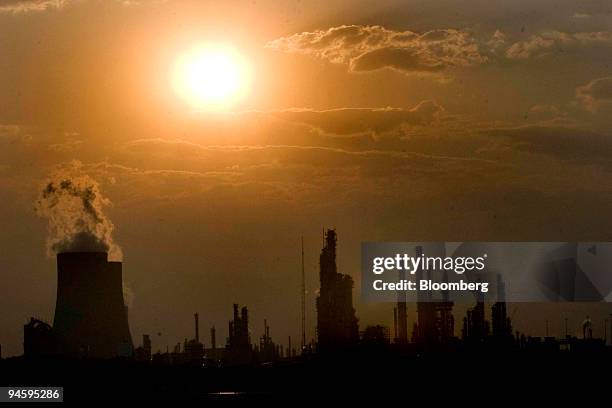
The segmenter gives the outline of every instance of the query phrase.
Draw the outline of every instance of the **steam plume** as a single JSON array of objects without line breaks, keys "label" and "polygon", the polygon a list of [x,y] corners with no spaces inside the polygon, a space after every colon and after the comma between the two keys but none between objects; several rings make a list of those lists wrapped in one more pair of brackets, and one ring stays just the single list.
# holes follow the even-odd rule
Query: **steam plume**
[{"label": "steam plume", "polygon": [[38,215],[47,219],[48,224],[47,252],[50,257],[61,252],[98,251],[109,252],[109,259],[118,260],[122,258],[121,249],[113,242],[112,235],[114,225],[105,215],[102,209],[112,203],[101,194],[99,185],[92,177],[79,173],[79,166],[74,165],[70,168],[58,171],[51,176],[44,186],[36,203],[35,209]]}]

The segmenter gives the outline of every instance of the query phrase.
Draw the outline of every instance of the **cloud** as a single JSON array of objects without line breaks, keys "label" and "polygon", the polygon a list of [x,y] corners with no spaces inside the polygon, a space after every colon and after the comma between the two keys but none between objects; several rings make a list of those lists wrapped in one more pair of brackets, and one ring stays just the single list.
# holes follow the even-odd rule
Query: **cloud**
[{"label": "cloud", "polygon": [[310,55],[334,63],[348,65],[352,72],[372,71],[387,68],[407,74],[419,73],[423,74],[436,74],[449,67],[478,65],[487,61],[487,57],[481,54],[478,43],[469,32],[452,29],[439,29],[420,34],[409,31],[393,31],[380,26],[344,25],[323,30],[299,33],[267,42],[267,48],[289,53],[298,53]]},{"label": "cloud", "polygon": [[538,115],[558,117],[561,113],[558,107],[553,105],[545,105],[539,104],[531,107],[529,111],[530,113]]},{"label": "cloud", "polygon": [[73,152],[79,149],[83,144],[83,140],[76,140],[67,140],[66,142],[49,144],[48,149],[57,152]]},{"label": "cloud", "polygon": [[444,69],[444,65],[439,61],[433,58],[429,59],[424,58],[416,49],[398,48],[384,48],[377,49],[361,55],[357,57],[350,62],[350,67],[353,72],[368,71],[373,71],[382,68],[390,68],[402,72],[421,72],[425,73],[432,72],[438,72]]},{"label": "cloud", "polygon": [[157,155],[156,159],[161,160],[166,157],[174,158],[178,155],[185,156],[188,152],[191,157],[211,165],[216,166],[226,163],[223,156],[232,156],[230,160],[248,155],[254,155],[250,163],[258,163],[270,159],[278,161],[281,156],[287,157],[294,153],[313,153],[343,158],[343,163],[353,165],[356,157],[371,158],[387,158],[408,159],[413,161],[417,159],[430,160],[490,162],[476,158],[445,156],[403,151],[386,151],[373,150],[351,151],[338,148],[319,146],[267,145],[231,145],[219,146],[203,145],[182,140],[157,138],[155,139],[138,139],[123,144],[126,151],[142,155]]},{"label": "cloud", "polygon": [[279,118],[312,126],[323,133],[342,136],[364,134],[380,135],[410,125],[422,125],[430,123],[445,109],[433,101],[424,101],[411,109],[391,108],[392,107],[374,109],[368,108],[344,108],[325,110],[296,109],[274,112],[273,115]]},{"label": "cloud", "polygon": [[507,41],[506,36],[502,31],[496,30],[491,37],[486,43],[487,47],[488,47],[490,52],[496,55],[499,51],[504,49]]},{"label": "cloud", "polygon": [[[329,205],[348,205],[360,200],[391,200],[402,197],[434,197],[457,194],[463,197],[472,193],[505,186],[511,191],[529,191],[534,190],[556,193],[576,191],[601,191],[610,189],[608,160],[612,147],[602,136],[576,129],[531,126],[511,128],[492,128],[482,132],[474,131],[458,138],[452,135],[435,138],[416,138],[393,150],[351,150],[319,146],[270,145],[214,146],[181,140],[155,139],[140,139],[124,144],[122,152],[118,152],[109,159],[121,165],[101,165],[99,180],[112,175],[119,183],[143,194],[155,194],[157,200],[191,200],[197,197],[198,202],[248,202],[254,198],[255,191],[266,191],[267,201],[316,209]],[[140,195],[134,195],[133,201],[143,200]],[[132,166],[129,171],[121,166]]]},{"label": "cloud", "polygon": [[606,135],[577,128],[555,126],[519,126],[504,128],[494,128],[483,130],[483,133],[494,137],[504,139],[509,143],[509,147],[515,150],[524,152],[545,154],[558,159],[570,161],[580,164],[591,165],[600,165],[612,166],[612,140]]},{"label": "cloud", "polygon": [[[529,120],[531,125],[548,127],[575,128],[578,126],[578,122],[572,111],[567,109],[567,107],[563,105],[547,104],[535,104],[524,115],[524,121]],[[528,123],[522,123],[522,125],[526,125]]]},{"label": "cloud", "polygon": [[[41,12],[54,9],[59,9],[71,3],[75,3],[75,0],[0,0],[0,13],[15,13],[13,14],[36,12]],[[143,2],[135,0],[113,0],[115,3],[125,7],[140,5]]]},{"label": "cloud", "polygon": [[0,0],[0,12],[17,13],[39,12],[51,9],[58,9],[69,3],[71,0]]},{"label": "cloud", "polygon": [[608,31],[569,33],[558,31],[551,31],[532,36],[527,40],[514,43],[506,50],[506,57],[510,59],[527,59],[533,57],[541,57],[555,51],[561,51],[571,47],[600,46],[604,45],[608,46],[612,45],[612,32]]},{"label": "cloud", "polygon": [[22,126],[17,125],[4,125],[0,124],[0,141],[6,141],[12,143],[23,140],[28,137],[24,134]]},{"label": "cloud", "polygon": [[[154,163],[161,168],[171,168],[199,172],[209,174],[213,171],[234,173],[233,177],[199,178],[198,185],[207,190],[215,185],[240,185],[256,183],[277,186],[282,185],[284,190],[298,190],[304,193],[306,185],[310,189],[320,189],[324,183],[329,187],[340,184],[353,189],[361,189],[369,179],[388,178],[402,179],[411,175],[425,174],[429,177],[441,177],[457,175],[477,169],[489,169],[496,164],[492,161],[474,157],[446,155],[404,150],[369,150],[351,151],[339,148],[316,146],[270,145],[252,146],[209,146],[178,140],[150,139],[141,139],[125,144],[126,155],[116,159],[133,163],[146,156],[148,163]],[[177,165],[176,157],[181,157],[180,169]],[[376,186],[376,190],[385,190],[386,186]],[[176,176],[190,176],[186,173],[175,173]],[[156,175],[149,172],[145,173],[138,172],[145,175]]]},{"label": "cloud", "polygon": [[586,109],[593,112],[597,111],[603,104],[608,105],[612,104],[612,77],[604,77],[602,78],[594,79],[587,84],[576,89],[576,93],[577,97],[582,103],[585,108]]}]

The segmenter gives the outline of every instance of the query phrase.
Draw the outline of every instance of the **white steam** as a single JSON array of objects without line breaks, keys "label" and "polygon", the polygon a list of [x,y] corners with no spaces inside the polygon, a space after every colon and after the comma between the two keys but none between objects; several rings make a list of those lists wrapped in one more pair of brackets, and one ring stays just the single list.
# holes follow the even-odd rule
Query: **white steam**
[{"label": "white steam", "polygon": [[108,252],[110,260],[121,260],[122,256],[121,249],[113,242],[112,233],[115,225],[104,215],[103,208],[112,203],[100,193],[99,184],[90,176],[80,173],[78,165],[70,168],[57,171],[45,183],[37,201],[35,208],[38,215],[48,220],[47,253],[51,256],[61,252],[101,251]]}]

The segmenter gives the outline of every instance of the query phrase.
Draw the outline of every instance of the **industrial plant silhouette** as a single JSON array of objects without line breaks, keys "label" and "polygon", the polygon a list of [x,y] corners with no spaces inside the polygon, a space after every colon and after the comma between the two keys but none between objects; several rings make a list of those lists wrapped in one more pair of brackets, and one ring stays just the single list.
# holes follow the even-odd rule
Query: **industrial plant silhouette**
[{"label": "industrial plant silhouette", "polygon": [[[196,376],[206,379],[206,385],[190,383],[189,392],[197,394],[200,387],[212,392],[234,387],[251,391],[277,389],[289,391],[291,387],[283,388],[285,375],[280,373],[275,387],[263,381],[236,369],[260,367],[273,367],[283,374],[290,366],[293,374],[316,371],[320,377],[327,367],[367,367],[371,365],[393,366],[405,363],[419,366],[430,364],[435,367],[441,357],[473,362],[486,360],[488,356],[519,361],[533,361],[534,356],[552,361],[574,361],[575,356],[611,357],[611,347],[606,345],[606,339],[593,338],[591,320],[585,319],[581,338],[567,335],[563,338],[535,337],[513,331],[511,318],[507,314],[503,281],[498,282],[498,301],[490,307],[491,321],[487,320],[487,304],[479,297],[463,318],[459,336],[455,336],[456,328],[453,305],[444,292],[438,300],[418,298],[417,317],[409,339],[406,294],[400,293],[393,311],[393,333],[383,325],[372,325],[360,330],[352,299],[353,281],[350,276],[338,272],[336,260],[337,233],[331,228],[325,234],[319,267],[320,288],[316,301],[316,339],[306,342],[303,305],[301,342],[294,342],[290,336],[285,344],[273,341],[267,320],[263,320],[263,334],[257,343],[251,338],[249,308],[234,303],[232,317],[228,324],[228,337],[224,345],[218,343],[215,326],[211,327],[209,344],[201,338],[199,314],[194,313],[194,334],[192,339],[177,343],[173,348],[153,353],[151,337],[144,333],[141,346],[134,348],[128,322],[128,311],[123,298],[121,262],[108,262],[106,252],[65,252],[57,254],[57,297],[53,326],[33,318],[24,326],[24,356],[0,360],[4,366],[20,374],[17,381],[27,385],[37,379],[48,382],[44,369],[61,371],[74,366],[81,370],[93,367],[99,375],[110,367],[120,366],[122,374],[135,370],[141,388],[151,387],[157,392],[182,387],[178,379]],[[83,384],[75,375],[62,378],[69,383]],[[417,247],[417,257],[423,248]]]},{"label": "industrial plant silhouette", "polygon": [[57,295],[53,328],[33,318],[24,327],[24,355],[51,355],[55,354],[75,358],[85,358],[106,359],[116,357],[128,357],[133,355],[133,346],[128,324],[127,309],[124,303],[122,281],[122,262],[108,262],[106,252],[71,252],[57,254]]}]

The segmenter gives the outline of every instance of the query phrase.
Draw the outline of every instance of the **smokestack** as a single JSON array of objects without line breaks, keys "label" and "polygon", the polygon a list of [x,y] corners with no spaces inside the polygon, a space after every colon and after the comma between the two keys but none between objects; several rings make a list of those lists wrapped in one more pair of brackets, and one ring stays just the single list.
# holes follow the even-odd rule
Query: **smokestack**
[{"label": "smokestack", "polygon": [[213,350],[216,349],[216,330],[214,326],[210,329],[211,337],[211,346]]},{"label": "smokestack", "polygon": [[288,343],[287,354],[287,358],[291,358],[291,353],[292,347],[291,340],[291,336],[288,336]]},{"label": "smokestack", "polygon": [[195,338],[196,342],[199,342],[199,317],[198,313],[196,313],[194,314],[195,326]]},{"label": "smokestack", "polygon": [[267,321],[268,320],[264,319],[264,337],[267,338],[268,336],[268,330]]},{"label": "smokestack", "polygon": [[399,339],[398,330],[398,319],[397,308],[394,308],[393,310],[394,324],[394,337],[396,340]]},{"label": "smokestack", "polygon": [[305,298],[306,294],[305,278],[304,255],[304,239],[302,234],[301,241],[301,302],[301,313],[302,323],[301,329],[302,343],[301,345],[303,351],[306,346],[306,308],[305,304],[306,302]]},{"label": "smokestack", "polygon": [[53,328],[56,337],[58,354],[71,357],[108,358],[133,355],[133,346],[123,297],[122,278],[122,262],[108,262],[106,252],[66,252],[57,254],[58,279],[56,305]]}]

